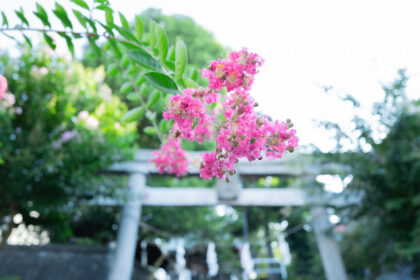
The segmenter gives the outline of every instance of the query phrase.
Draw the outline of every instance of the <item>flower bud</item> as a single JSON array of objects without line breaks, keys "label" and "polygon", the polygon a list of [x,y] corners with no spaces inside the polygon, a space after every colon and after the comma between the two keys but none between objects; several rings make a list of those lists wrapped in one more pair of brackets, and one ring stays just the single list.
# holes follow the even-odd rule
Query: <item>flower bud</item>
[{"label": "flower bud", "polygon": [[234,169],[227,172],[232,176],[235,174],[236,174],[236,170]]}]

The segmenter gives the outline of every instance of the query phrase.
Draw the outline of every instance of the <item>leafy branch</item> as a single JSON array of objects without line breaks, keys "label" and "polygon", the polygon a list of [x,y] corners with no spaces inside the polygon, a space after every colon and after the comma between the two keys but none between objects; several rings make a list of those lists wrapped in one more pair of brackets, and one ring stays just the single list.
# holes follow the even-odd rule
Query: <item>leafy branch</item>
[{"label": "leafy branch", "polygon": [[[43,39],[51,49],[56,49],[56,44],[50,33],[56,34],[64,39],[71,53],[74,54],[74,47],[73,40],[83,38],[87,39],[90,45],[95,51],[98,56],[103,55],[107,44],[116,60],[115,62],[107,66],[107,75],[112,76],[120,72],[128,74],[127,82],[120,89],[121,93],[128,94],[132,100],[134,95],[136,100],[140,101],[140,105],[130,110],[122,119],[127,122],[138,121],[146,114],[153,127],[146,127],[144,132],[148,134],[156,134],[162,142],[164,140],[163,134],[168,128],[168,124],[157,124],[152,106],[168,94],[177,94],[182,88],[196,86],[195,82],[186,77],[183,77],[187,62],[187,48],[182,39],[177,38],[175,46],[169,46],[168,39],[164,29],[156,22],[150,21],[148,33],[144,33],[144,24],[140,18],[136,18],[134,23],[135,27],[133,31],[128,21],[122,13],[116,13],[110,6],[108,0],[95,0],[90,7],[84,0],[71,0],[76,6],[70,15],[64,7],[56,2],[55,7],[51,12],[61,23],[63,28],[52,28],[48,12],[38,2],[33,13],[44,27],[34,27],[25,15],[23,9],[16,10],[15,14],[21,23],[10,27],[8,17],[5,13],[1,11],[2,24],[0,28],[0,33],[18,42],[20,41],[8,33],[13,32],[19,32],[31,48],[32,44],[25,32],[39,32],[43,34]],[[94,11],[104,12],[105,22],[100,21],[94,18]],[[97,41],[101,37],[108,43],[98,47]],[[73,30],[76,23],[86,30]],[[151,87],[156,90],[149,90],[144,97],[143,92]],[[113,15],[118,15],[119,19],[118,25]]]}]

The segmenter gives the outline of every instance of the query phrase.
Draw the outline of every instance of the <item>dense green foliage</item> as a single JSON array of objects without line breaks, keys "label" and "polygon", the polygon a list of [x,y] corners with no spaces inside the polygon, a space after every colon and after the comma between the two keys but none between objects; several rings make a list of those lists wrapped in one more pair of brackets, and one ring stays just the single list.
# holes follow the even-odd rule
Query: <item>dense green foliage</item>
[{"label": "dense green foliage", "polygon": [[[408,266],[418,273],[419,269],[420,247],[420,210],[419,206],[420,180],[420,123],[419,102],[409,101],[405,94],[405,86],[408,78],[401,69],[398,79],[390,85],[384,86],[384,100],[375,104],[373,114],[379,116],[377,124],[356,115],[353,120],[359,136],[357,140],[358,145],[355,151],[323,155],[326,161],[335,161],[351,168],[346,175],[352,175],[353,179],[344,193],[359,194],[363,197],[359,206],[343,210],[342,215],[348,230],[345,235],[342,244],[346,264],[350,274],[356,279],[371,279],[380,274],[391,272],[400,267]],[[378,139],[379,131],[385,132],[386,138]],[[369,151],[363,152],[367,149],[366,145],[370,145]],[[338,137],[338,142],[343,138]]]},{"label": "dense green foliage", "polygon": [[[81,200],[103,193],[112,195],[112,189],[116,187],[111,180],[107,180],[108,188],[99,188],[104,182],[96,173],[115,161],[129,158],[131,154],[130,149],[135,139],[134,126],[118,123],[127,109],[103,82],[104,76],[104,68],[86,69],[78,62],[69,62],[50,53],[47,49],[26,51],[17,59],[12,59],[7,54],[0,56],[0,65],[9,81],[9,96],[1,100],[0,117],[0,139],[3,144],[1,151],[4,163],[0,165],[0,216],[19,214],[23,215],[25,223],[44,225],[48,228],[58,222],[55,234],[60,241],[72,235],[61,223],[73,206]],[[30,214],[31,210],[40,213],[40,219],[35,219]]]}]

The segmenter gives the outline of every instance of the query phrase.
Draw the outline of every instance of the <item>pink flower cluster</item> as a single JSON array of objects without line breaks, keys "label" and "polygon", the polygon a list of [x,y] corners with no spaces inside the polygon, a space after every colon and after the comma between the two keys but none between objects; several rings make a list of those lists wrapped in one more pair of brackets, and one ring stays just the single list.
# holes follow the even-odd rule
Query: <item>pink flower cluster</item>
[{"label": "pink flower cluster", "polygon": [[208,113],[205,105],[202,100],[215,99],[214,95],[208,94],[205,95],[204,90],[200,89],[197,90],[193,89],[185,89],[183,95],[179,94],[171,97],[168,105],[168,109],[164,112],[163,117],[167,120],[174,119],[174,124],[173,131],[177,137],[185,138],[190,141],[197,140],[200,144],[205,139],[211,137],[210,123],[212,119]]},{"label": "pink flower cluster", "polygon": [[[295,130],[290,128],[294,125],[288,120],[284,122],[272,122],[266,117],[256,113],[255,109],[258,105],[249,94],[258,67],[262,65],[263,61],[257,54],[249,53],[245,48],[238,52],[232,52],[228,58],[212,62],[210,68],[201,70],[202,76],[209,79],[209,86],[205,89],[186,89],[183,93],[171,97],[167,110],[163,115],[166,120],[175,120],[170,136],[174,138],[200,142],[214,135],[216,142],[216,149],[212,152],[203,154],[203,160],[200,166],[200,176],[204,179],[209,179],[216,176],[220,179],[225,178],[228,182],[228,175],[235,174],[234,164],[241,158],[246,158],[250,161],[261,159],[264,151],[269,159],[281,158],[286,150],[292,152],[298,143]],[[186,171],[187,161],[182,160],[182,165],[172,159],[182,152],[178,141],[176,148],[169,149],[168,145],[174,146],[174,139],[170,138],[168,144],[164,145],[161,150],[152,161],[156,163],[160,172],[164,170],[179,175]],[[221,91],[225,87],[227,91],[219,111],[209,111],[205,105],[219,102],[221,95]]]},{"label": "pink flower cluster", "polygon": [[209,79],[209,89],[217,91],[221,91],[224,85],[228,92],[237,88],[244,88],[245,90],[249,90],[254,80],[253,76],[257,73],[257,67],[262,65],[263,61],[256,53],[248,53],[246,49],[244,49],[238,52],[233,52],[229,55],[229,59],[224,59],[213,61],[208,69],[202,69],[201,72],[203,77]]},{"label": "pink flower cluster", "polygon": [[4,76],[0,75],[0,98],[1,100],[3,96],[6,92],[8,88],[8,84],[7,80]]},{"label": "pink flower cluster", "polygon": [[179,139],[174,139],[176,138],[169,137],[167,143],[162,146],[160,151],[156,152],[152,152],[155,157],[151,160],[157,166],[159,173],[167,172],[180,176],[186,173],[188,168],[188,158],[186,152],[182,148]]}]

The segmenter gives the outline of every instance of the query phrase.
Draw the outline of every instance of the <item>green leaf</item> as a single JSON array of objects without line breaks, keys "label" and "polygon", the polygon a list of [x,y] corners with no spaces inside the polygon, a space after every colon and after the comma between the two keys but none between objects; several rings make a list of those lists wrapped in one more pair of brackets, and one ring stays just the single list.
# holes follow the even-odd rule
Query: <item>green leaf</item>
[{"label": "green leaf", "polygon": [[168,55],[167,59],[170,61],[175,61],[175,46],[172,45],[172,47],[171,45],[168,51]]},{"label": "green leaf", "polygon": [[159,131],[162,133],[166,133],[167,130],[169,130],[170,124],[169,122],[164,119],[162,119],[159,123]]},{"label": "green leaf", "polygon": [[135,80],[135,85],[137,86],[141,86],[146,80],[143,74],[140,74],[140,76],[139,74]]},{"label": "green leaf", "polygon": [[139,41],[143,40],[142,39],[142,37],[144,29],[143,23],[140,18],[141,17],[136,17],[135,22],[135,24],[136,36]]},{"label": "green leaf", "polygon": [[156,112],[147,111],[146,114],[146,118],[150,120],[152,122],[154,122],[156,119]]},{"label": "green leaf", "polygon": [[188,88],[198,88],[199,86],[194,80],[187,78],[183,78],[182,80],[184,83],[187,89]]},{"label": "green leaf", "polygon": [[110,26],[114,25],[113,12],[114,11],[110,8],[108,6],[105,10],[105,15],[106,21],[108,26]]},{"label": "green leaf", "polygon": [[121,64],[123,67],[127,67],[130,63],[130,57],[126,54],[124,54],[121,60]]},{"label": "green leaf", "polygon": [[120,21],[122,26],[127,29],[130,29],[129,23],[128,22],[124,15],[120,12],[119,13]]},{"label": "green leaf", "polygon": [[130,65],[128,69],[127,68],[127,73],[131,75],[132,75],[139,72],[139,69],[137,65]]},{"label": "green leaf", "polygon": [[171,61],[166,60],[164,64],[166,65],[164,66],[167,66],[170,70],[174,72],[175,70],[175,63]]},{"label": "green leaf", "polygon": [[152,56],[145,51],[141,49],[137,49],[135,50],[131,50],[127,53],[129,57],[133,59],[134,61],[138,63],[144,67],[154,70],[160,70],[162,69],[160,63]]},{"label": "green leaf", "polygon": [[198,71],[194,68],[193,67],[190,71],[189,75],[190,79],[197,81],[198,75]]},{"label": "green leaf", "polygon": [[91,26],[93,32],[96,33],[97,33],[97,29],[96,25],[94,21],[86,17],[84,18],[86,18],[86,22]]},{"label": "green leaf", "polygon": [[198,118],[194,119],[193,126],[191,127],[191,131],[192,130],[196,127],[198,123],[198,119],[196,119]]},{"label": "green leaf", "polygon": [[110,77],[114,76],[118,73],[119,69],[117,64],[115,63],[110,63],[112,64],[108,65],[107,70],[107,76],[111,76]]},{"label": "green leaf", "polygon": [[2,16],[2,26],[4,26],[8,27],[8,21],[6,16],[4,12],[3,11],[1,12]]},{"label": "green leaf", "polygon": [[125,82],[121,87],[120,89],[121,93],[125,94],[131,91],[132,90],[132,86],[130,82]]},{"label": "green leaf", "polygon": [[125,38],[130,41],[137,42],[138,44],[137,38],[133,35],[129,29],[122,27],[119,26],[114,24],[109,25],[111,26],[115,29]]},{"label": "green leaf", "polygon": [[149,95],[149,96],[148,100],[147,105],[149,108],[156,104],[159,101],[160,97],[160,92],[156,91]]},{"label": "green leaf", "polygon": [[175,82],[171,77],[162,73],[156,72],[149,72],[144,75],[144,76],[149,83],[159,90],[172,94],[176,94],[179,93],[177,84]]},{"label": "green leaf", "polygon": [[24,38],[26,42],[30,47],[31,48],[32,48],[32,44],[29,38],[24,34],[21,35],[24,37]]},{"label": "green leaf", "polygon": [[145,127],[143,131],[147,134],[150,135],[154,135],[156,134],[156,130],[155,128],[151,126],[146,126],[148,127]]},{"label": "green leaf", "polygon": [[88,5],[85,1],[81,0],[70,0],[70,1],[83,8],[87,10],[91,10],[90,9]]},{"label": "green leaf", "polygon": [[156,42],[156,31],[155,33],[157,23],[155,21],[151,20],[149,22],[149,36],[148,40],[152,49],[154,49]]},{"label": "green leaf", "polygon": [[175,57],[175,80],[177,80],[181,78],[184,72],[186,64],[187,64],[187,49],[185,44],[180,37],[176,37]]},{"label": "green leaf", "polygon": [[21,21],[21,22],[27,26],[29,26],[29,22],[27,20],[24,15],[24,12],[22,7],[21,6],[19,11],[15,11],[15,13]]},{"label": "green leaf", "polygon": [[118,59],[121,59],[122,55],[121,51],[116,41],[112,40],[110,40],[108,41],[114,52]]},{"label": "green leaf", "polygon": [[75,15],[80,24],[85,28],[87,27],[87,19],[80,11],[76,10],[72,10],[74,15]]},{"label": "green leaf", "polygon": [[158,49],[160,57],[161,62],[164,62],[166,58],[168,50],[168,39],[166,34],[163,28],[158,24],[156,24],[155,30]]},{"label": "green leaf", "polygon": [[108,23],[108,25],[104,24],[100,22],[98,22],[106,31],[108,33],[113,36],[113,23]]},{"label": "green leaf", "polygon": [[61,5],[56,2],[55,5],[55,10],[53,10],[53,12],[61,22],[62,23],[64,27],[70,27],[68,28],[72,29],[72,24],[68,17],[66,10]]},{"label": "green leaf", "polygon": [[102,4],[97,6],[94,8],[96,9],[105,11],[109,8],[109,4],[105,3]]},{"label": "green leaf", "polygon": [[96,54],[96,55],[100,57],[102,53],[101,49],[97,46],[96,41],[97,40],[93,37],[88,37],[88,40],[90,45],[94,50]]},{"label": "green leaf", "polygon": [[35,16],[39,18],[44,25],[50,27],[51,29],[51,24],[50,24],[48,19],[48,15],[44,8],[40,5],[37,2],[36,5],[37,11],[33,12]]},{"label": "green leaf", "polygon": [[143,107],[137,107],[130,110],[127,113],[126,112],[122,118],[122,121],[127,122],[131,122],[140,120],[143,116],[145,112],[145,108]]},{"label": "green leaf", "polygon": [[70,37],[66,34],[62,32],[58,32],[58,34],[66,40],[66,43],[69,49],[72,54],[73,56],[74,54],[74,47],[71,37]]},{"label": "green leaf", "polygon": [[126,97],[128,100],[133,102],[140,101],[140,97],[139,93],[135,92],[130,92]]},{"label": "green leaf", "polygon": [[55,50],[56,46],[55,42],[54,41],[47,33],[43,33],[44,38],[46,42],[51,49]]}]

